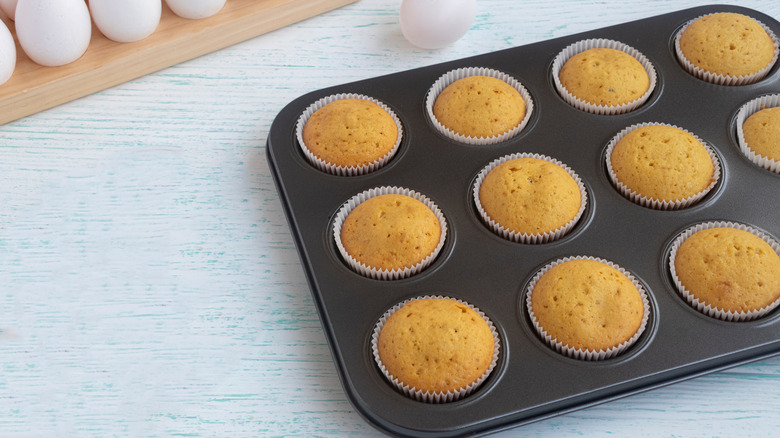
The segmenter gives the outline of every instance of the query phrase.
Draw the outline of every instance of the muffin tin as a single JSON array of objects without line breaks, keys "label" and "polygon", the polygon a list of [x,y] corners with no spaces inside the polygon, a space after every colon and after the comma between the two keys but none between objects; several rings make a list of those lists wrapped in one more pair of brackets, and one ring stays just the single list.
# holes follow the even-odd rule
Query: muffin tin
[{"label": "muffin tin", "polygon": [[[780,175],[757,166],[739,151],[734,118],[742,105],[756,97],[780,92],[780,73],[776,64],[764,79],[746,86],[720,86],[697,79],[682,68],[674,52],[674,35],[689,20],[710,12],[737,12],[754,17],[780,36],[780,22],[764,14],[743,7],[712,5],[679,11],[616,26],[315,91],[293,101],[280,112],[271,128],[267,142],[268,160],[344,389],[355,408],[374,426],[390,434],[409,436],[448,436],[486,433],[538,420],[780,353],[780,312],[776,309],[758,320],[731,323],[706,316],[688,305],[675,288],[668,269],[670,245],[681,232],[696,223],[721,220],[743,223],[765,232],[776,240],[780,234]],[[380,316],[400,301],[424,295],[444,295],[469,302],[484,312],[497,327],[502,346],[497,366],[481,387],[461,400],[437,405],[416,401],[397,391],[379,370],[371,355],[371,334]],[[558,258],[582,255],[603,258],[619,265],[635,276],[647,291],[651,310],[647,327],[636,343],[618,356],[600,361],[577,360],[555,352],[535,333],[524,304],[526,288],[538,270]],[[417,275],[398,280],[377,280],[357,274],[342,260],[333,237],[333,219],[343,204],[357,193],[380,186],[403,186],[429,197],[443,212],[449,228],[445,245],[433,263]],[[472,187],[478,172],[494,159],[517,152],[539,153],[562,161],[581,176],[590,198],[580,221],[562,238],[549,243],[525,244],[502,239],[484,224],[474,206]],[[619,193],[608,179],[604,151],[614,135],[626,127],[640,122],[662,122],[688,129],[711,145],[722,164],[720,181],[700,202],[681,210],[663,211],[637,205]],[[399,116],[405,132],[397,154],[380,169],[359,176],[337,176],[320,171],[306,159],[296,141],[295,126],[299,115],[316,100],[337,93],[358,93],[383,101]],[[536,108],[527,125],[516,137],[494,145],[470,145],[451,140],[435,130],[425,108],[426,92],[442,74],[464,67],[486,67],[505,72],[519,80],[532,96]],[[647,56],[658,71],[658,84],[647,102],[636,110],[621,115],[596,115],[572,107],[557,93],[550,73],[554,56],[571,43],[590,38],[607,38],[627,43]]]}]

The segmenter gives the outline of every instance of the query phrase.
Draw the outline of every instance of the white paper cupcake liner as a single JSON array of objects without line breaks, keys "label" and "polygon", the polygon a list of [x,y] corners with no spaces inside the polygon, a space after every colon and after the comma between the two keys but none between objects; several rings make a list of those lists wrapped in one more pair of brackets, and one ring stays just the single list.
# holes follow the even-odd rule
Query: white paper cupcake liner
[{"label": "white paper cupcake liner", "polygon": [[707,304],[697,298],[684,287],[676,273],[675,262],[677,251],[685,240],[697,232],[707,229],[727,227],[749,232],[759,237],[769,244],[772,249],[780,256],[780,244],[768,235],[750,226],[734,222],[724,221],[712,221],[695,225],[685,230],[673,241],[670,253],[669,267],[672,278],[678,292],[693,308],[706,315],[721,320],[737,322],[753,320],[762,317],[776,308],[780,305],[780,299],[761,309],[747,312],[743,311],[737,312],[727,311]]},{"label": "white paper cupcake liner", "polygon": [[737,114],[736,122],[738,143],[742,153],[755,164],[761,167],[776,173],[780,173],[780,161],[767,157],[758,154],[751,149],[744,138],[743,123],[753,114],[763,109],[768,108],[780,107],[780,94],[773,94],[756,98],[748,102],[741,107]]},{"label": "white paper cupcake liner", "polygon": [[[446,403],[461,399],[469,395],[485,381],[497,365],[501,344],[499,335],[493,323],[482,311],[470,304],[461,300],[441,295],[433,296],[427,295],[406,300],[397,304],[383,314],[375,326],[371,340],[372,355],[382,373],[397,389],[407,396],[416,400],[429,403]],[[432,392],[419,390],[403,383],[393,376],[386,368],[379,357],[378,344],[379,335],[387,319],[406,304],[419,299],[449,299],[468,306],[480,315],[488,325],[494,338],[494,351],[491,363],[481,377],[472,383],[455,391],[438,391]]]},{"label": "white paper cupcake liner", "polygon": [[[334,238],[339,252],[349,267],[361,275],[371,278],[385,280],[395,280],[409,277],[418,273],[430,265],[440,252],[446,240],[447,232],[447,224],[444,215],[435,203],[425,196],[412,190],[399,187],[384,186],[366,190],[354,196],[341,206],[335,217],[333,229]],[[411,197],[423,203],[434,213],[438,220],[441,228],[441,235],[437,245],[431,254],[413,266],[401,269],[378,269],[367,265],[353,258],[344,247],[341,240],[341,231],[344,221],[351,211],[361,203],[371,198],[386,194],[397,194]]]},{"label": "white paper cupcake liner", "polygon": [[[310,163],[320,170],[330,174],[342,176],[356,176],[374,171],[382,167],[396,154],[402,140],[403,132],[402,125],[399,118],[389,107],[379,100],[363,95],[351,93],[342,93],[324,97],[318,100],[305,109],[303,113],[300,115],[296,125],[296,135],[300,148]],[[310,117],[319,109],[332,102],[341,99],[363,99],[377,104],[391,116],[397,127],[397,139],[391,150],[384,156],[368,164],[360,166],[341,166],[325,161],[314,154],[305,144],[303,140],[303,131],[306,124]]]},{"label": "white paper cupcake liner", "polygon": [[[534,103],[530,94],[520,82],[508,74],[492,69],[481,67],[468,67],[454,70],[446,73],[436,80],[428,92],[426,99],[426,111],[432,123],[437,130],[449,138],[462,143],[473,145],[493,145],[507,140],[517,135],[524,129],[531,117],[534,107]],[[525,102],[526,108],[526,113],[519,125],[502,134],[487,138],[466,136],[456,133],[439,122],[433,112],[434,105],[440,93],[448,86],[456,81],[471,76],[487,76],[502,80],[517,90]]]},{"label": "white paper cupcake liner", "polygon": [[[536,244],[552,242],[566,235],[580,220],[586,208],[588,200],[587,191],[583,182],[576,172],[563,163],[553,158],[544,155],[533,153],[514,153],[494,160],[481,170],[476,179],[473,188],[473,200],[480,216],[485,224],[495,233],[504,238],[515,242]],[[544,233],[529,234],[516,232],[506,228],[491,218],[482,206],[479,196],[481,185],[488,173],[504,162],[519,158],[532,158],[544,160],[555,164],[563,168],[576,182],[580,192],[581,200],[580,207],[574,218],[558,229]]]},{"label": "white paper cupcake liner", "polygon": [[711,14],[705,14],[687,22],[679,31],[675,37],[674,45],[676,54],[681,65],[692,75],[708,82],[720,85],[736,86],[754,83],[765,77],[769,71],[777,61],[779,52],[780,42],[774,33],[763,23],[751,17],[762,26],[774,42],[774,56],[768,65],[752,75],[740,76],[723,75],[709,72],[701,68],[696,66],[688,60],[682,52],[680,45],[680,40],[683,33],[692,23],[699,19]]},{"label": "white paper cupcake liner", "polygon": [[[577,109],[587,112],[602,115],[613,115],[626,113],[635,110],[646,102],[656,87],[657,81],[657,74],[654,66],[644,54],[630,46],[617,41],[606,39],[589,39],[576,42],[563,49],[555,58],[552,65],[552,79],[558,92],[565,101]],[[559,77],[560,71],[564,65],[572,56],[593,48],[606,48],[619,50],[632,56],[637,59],[646,71],[650,81],[648,89],[642,96],[631,102],[615,106],[609,105],[597,105],[589,103],[571,94],[563,85]]]},{"label": "white paper cupcake liner", "polygon": [[[645,330],[649,321],[650,311],[649,299],[642,284],[632,274],[615,263],[599,258],[587,256],[570,256],[555,261],[545,266],[533,277],[528,286],[526,294],[526,307],[534,327],[537,332],[546,343],[557,352],[569,357],[582,360],[593,361],[608,359],[619,355],[636,342]],[[640,326],[637,331],[631,338],[617,346],[604,350],[594,350],[574,348],[560,342],[547,333],[537,320],[532,307],[532,295],[535,287],[541,277],[552,268],[560,264],[572,260],[592,260],[604,263],[611,267],[616,269],[628,278],[632,282],[639,292],[643,303],[643,316]]]},{"label": "white paper cupcake liner", "polygon": [[[716,186],[720,179],[721,175],[721,167],[720,162],[713,148],[701,138],[686,130],[670,124],[660,123],[646,122],[632,125],[625,128],[615,135],[608,144],[605,155],[608,174],[613,186],[625,197],[637,204],[647,207],[660,210],[675,210],[688,207],[699,201],[711,191]],[[690,197],[672,201],[661,200],[644,196],[632,190],[619,180],[613,169],[611,161],[611,155],[617,143],[629,133],[634,130],[646,126],[666,126],[680,129],[691,135],[704,146],[714,166],[713,173],[713,178],[711,182],[705,189]]]}]

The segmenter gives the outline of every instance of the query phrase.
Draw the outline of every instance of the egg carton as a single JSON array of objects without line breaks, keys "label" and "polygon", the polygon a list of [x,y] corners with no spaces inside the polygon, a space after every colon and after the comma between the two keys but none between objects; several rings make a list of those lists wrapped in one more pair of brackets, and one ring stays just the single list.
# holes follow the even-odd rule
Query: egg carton
[{"label": "egg carton", "polygon": [[[344,390],[357,411],[378,429],[400,436],[450,436],[485,433],[528,423],[760,359],[780,353],[780,310],[748,322],[728,322],[707,316],[691,307],[675,289],[668,267],[672,242],[684,230],[700,222],[731,221],[757,228],[777,240],[780,235],[780,174],[760,168],[739,151],[735,118],[741,105],[759,96],[780,92],[780,73],[776,64],[765,78],[751,85],[725,86],[705,82],[684,71],[674,52],[674,36],[687,21],[711,12],[737,12],[756,18],[780,36],[780,22],[755,10],[712,4],[574,35],[319,90],[295,99],[276,116],[267,140],[268,160]],[[381,373],[371,355],[370,341],[374,326],[386,310],[407,299],[426,295],[445,295],[468,302],[483,311],[495,325],[503,344],[496,368],[478,390],[460,400],[440,405],[416,401],[397,391]],[[599,361],[577,360],[553,351],[535,332],[524,304],[525,290],[537,271],[555,259],[582,255],[610,260],[632,273],[646,290],[651,311],[646,329],[635,344],[616,357]],[[355,194],[379,186],[402,186],[426,195],[441,209],[448,223],[448,237],[437,259],[421,273],[399,280],[375,280],[356,273],[342,260],[333,237],[333,220],[340,207]],[[537,153],[556,158],[576,171],[588,189],[589,203],[579,223],[562,239],[540,244],[517,243],[499,237],[482,222],[473,203],[472,184],[482,168],[496,158],[519,152]],[[610,139],[627,126],[644,122],[670,123],[695,133],[711,146],[722,165],[720,181],[706,196],[690,207],[670,212],[637,205],[618,192],[609,180],[604,154]],[[298,116],[317,99],[340,93],[357,93],[377,99],[391,108],[403,123],[404,135],[397,154],[383,168],[358,176],[335,176],[316,169],[304,156],[294,134]],[[468,145],[448,138],[436,131],[425,109],[426,93],[439,76],[462,67],[486,67],[509,74],[523,84],[534,100],[534,112],[520,135],[494,145]],[[658,84],[645,105],[619,116],[593,114],[571,107],[557,92],[551,76],[553,57],[571,43],[602,37],[629,44],[647,57],[658,71]]]},{"label": "egg carton", "polygon": [[[179,17],[166,4],[162,5],[160,21],[155,31],[143,40],[128,44],[111,41],[98,31],[92,31],[88,49],[80,58],[69,64],[57,67],[44,67],[32,61],[22,50],[18,50],[15,66],[0,63],[0,76],[11,75],[7,82],[0,85],[0,125],[70,101],[249,39],[278,28],[352,2],[357,0],[230,0],[219,12],[209,18],[195,20]],[[1,13],[0,18],[12,34],[0,33],[0,56],[18,39],[15,23]]]}]

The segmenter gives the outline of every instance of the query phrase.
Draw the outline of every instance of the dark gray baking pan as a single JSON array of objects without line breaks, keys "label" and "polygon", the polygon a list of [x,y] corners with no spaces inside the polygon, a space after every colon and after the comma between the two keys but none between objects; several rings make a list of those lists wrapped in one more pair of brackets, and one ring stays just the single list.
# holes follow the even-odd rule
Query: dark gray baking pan
[{"label": "dark gray baking pan", "polygon": [[[668,269],[669,245],[682,230],[703,221],[724,220],[747,224],[777,239],[780,234],[780,176],[756,166],[739,152],[734,120],[740,106],[758,96],[780,92],[780,75],[776,64],[764,79],[747,86],[719,86],[699,80],[680,67],[673,49],[673,36],[686,21],[711,12],[740,12],[759,20],[780,36],[780,22],[760,12],[735,6],[715,5],[684,10],[602,29],[324,89],[304,95],[288,104],[275,118],[267,140],[268,160],[345,392],[357,411],[378,429],[399,436],[454,436],[487,433],[531,422],[763,358],[780,353],[780,310],[750,322],[727,322],[705,316],[688,305],[675,290]],[[412,400],[394,389],[381,374],[370,353],[370,335],[380,315],[400,301],[427,294],[441,294],[464,300],[484,311],[496,325],[503,342],[498,365],[485,383],[469,396],[450,404],[429,404]],[[610,260],[634,274],[646,288],[652,305],[648,327],[636,344],[615,358],[594,362],[571,359],[551,350],[534,332],[522,302],[526,285],[539,268],[558,258],[584,254]],[[432,198],[445,215],[450,229],[443,251],[429,267],[413,277],[394,281],[373,280],[355,273],[342,261],[332,238],[332,218],[343,203],[356,194],[370,188],[389,185],[410,188]],[[493,159],[515,152],[536,152],[556,158],[571,167],[584,181],[591,199],[576,228],[559,240],[546,244],[521,244],[502,239],[484,226],[473,206],[471,188],[476,174]],[[722,163],[722,178],[716,187],[696,205],[677,211],[659,211],[633,204],[611,186],[604,164],[604,151],[609,140],[624,127],[642,122],[664,122],[687,129],[712,145]],[[295,138],[295,123],[304,109],[319,98],[338,93],[360,93],[381,100],[397,113],[405,131],[398,154],[383,168],[365,175],[348,177],[330,175],[314,168],[304,157]],[[470,66],[494,68],[517,78],[529,91],[536,105],[528,126],[513,139],[491,146],[471,146],[449,140],[434,129],[423,107],[430,84],[449,70]],[[571,107],[557,94],[551,79],[551,63],[558,52],[571,43],[588,38],[609,38],[630,45],[648,57],[658,71],[658,85],[647,103],[631,113],[609,116],[589,114]]]}]

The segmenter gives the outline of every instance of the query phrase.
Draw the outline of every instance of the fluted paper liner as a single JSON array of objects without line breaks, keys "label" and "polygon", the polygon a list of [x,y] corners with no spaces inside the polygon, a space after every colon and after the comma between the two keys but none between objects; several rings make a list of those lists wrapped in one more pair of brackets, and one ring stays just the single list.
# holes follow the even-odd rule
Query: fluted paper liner
[{"label": "fluted paper liner", "polygon": [[[618,41],[606,39],[589,39],[576,42],[563,49],[555,58],[552,65],[552,78],[557,91],[566,102],[578,109],[586,112],[603,115],[613,115],[626,113],[635,110],[646,102],[656,87],[657,81],[657,74],[654,66],[644,54],[630,46]],[[610,105],[596,105],[585,101],[575,96],[564,87],[559,77],[560,72],[563,66],[572,56],[593,48],[606,48],[619,50],[630,55],[640,62],[647,73],[650,81],[648,89],[643,95],[633,101],[616,106]]]},{"label": "fluted paper liner", "polygon": [[780,94],[772,94],[753,99],[741,107],[736,117],[737,137],[739,146],[742,153],[755,164],[761,167],[776,173],[780,173],[780,161],[758,154],[751,149],[744,138],[743,123],[753,114],[763,109],[768,108],[780,107]]},{"label": "fluted paper liner", "polygon": [[[494,160],[481,170],[476,179],[473,188],[473,199],[479,214],[485,224],[494,232],[505,239],[521,243],[546,243],[554,241],[566,235],[578,222],[581,218],[587,205],[588,199],[587,191],[583,182],[576,172],[563,163],[553,158],[544,155],[533,153],[514,153]],[[558,229],[542,233],[529,234],[516,232],[506,228],[491,218],[482,206],[479,196],[481,185],[488,173],[504,162],[518,158],[532,158],[544,160],[560,166],[572,177],[578,186],[581,198],[580,207],[574,218]]]},{"label": "fluted paper liner", "polygon": [[706,315],[721,320],[737,322],[754,320],[765,315],[780,305],[780,298],[762,309],[751,311],[741,311],[737,312],[727,311],[710,305],[695,297],[691,292],[686,289],[679,279],[676,272],[675,263],[677,252],[684,241],[695,233],[706,229],[728,227],[749,232],[759,237],[769,244],[772,249],[780,256],[780,244],[764,233],[752,227],[740,223],[725,221],[712,221],[695,225],[682,232],[674,241],[672,245],[669,260],[669,269],[678,292],[693,308]]},{"label": "fluted paper liner", "polygon": [[[714,149],[706,142],[694,134],[682,128],[670,124],[646,122],[633,125],[625,128],[615,135],[608,144],[606,151],[606,164],[609,177],[614,187],[625,197],[633,202],[646,207],[661,210],[676,210],[688,207],[699,201],[711,191],[716,186],[720,179],[721,175],[721,168],[720,161],[715,153]],[[682,130],[691,135],[704,146],[714,166],[712,180],[708,186],[698,193],[686,198],[671,201],[656,199],[642,195],[631,189],[619,180],[613,169],[611,161],[611,155],[617,143],[629,133],[634,130],[646,126],[666,126]]]},{"label": "fluted paper liner", "polygon": [[[360,175],[374,171],[385,165],[397,152],[402,140],[403,132],[402,125],[399,118],[389,107],[379,100],[364,95],[351,93],[342,93],[324,97],[318,100],[305,109],[303,113],[300,115],[296,125],[296,135],[300,148],[310,163],[323,172],[341,176],[353,176]],[[303,131],[306,124],[310,117],[319,109],[332,102],[341,99],[363,99],[377,104],[391,116],[397,127],[397,139],[391,150],[384,156],[370,163],[359,166],[340,166],[326,161],[318,157],[306,146],[303,140]]]},{"label": "fluted paper liner", "polygon": [[[531,280],[527,289],[525,303],[532,323],[539,336],[552,348],[559,353],[569,357],[582,360],[593,361],[608,359],[619,355],[636,342],[645,330],[649,321],[650,307],[648,296],[640,282],[629,272],[616,264],[600,258],[587,256],[571,256],[556,260],[542,268]],[[533,290],[541,277],[553,267],[568,261],[581,259],[598,261],[616,269],[628,278],[639,291],[643,304],[643,316],[640,326],[635,334],[625,342],[606,350],[594,350],[573,348],[560,342],[547,333],[537,320],[532,307],[532,298]]]},{"label": "fluted paper liner", "polygon": [[[481,311],[469,303],[458,299],[439,295],[433,296],[427,295],[406,300],[397,304],[383,314],[375,326],[371,339],[371,348],[374,359],[382,373],[397,389],[407,396],[419,401],[431,403],[445,403],[455,401],[468,396],[482,384],[492,372],[497,364],[499,356],[501,344],[499,335],[492,321]],[[494,338],[494,351],[491,363],[483,374],[475,381],[470,384],[455,391],[433,391],[423,391],[405,384],[393,376],[386,368],[379,357],[378,346],[379,335],[387,319],[406,304],[419,299],[449,299],[465,305],[469,307],[480,315],[488,325]]]},{"label": "fluted paper liner", "polygon": [[[426,99],[426,111],[432,123],[437,130],[449,138],[462,143],[474,145],[490,145],[506,141],[519,134],[525,127],[529,121],[534,108],[534,104],[530,94],[522,84],[512,76],[494,69],[479,67],[468,67],[454,70],[446,73],[436,80],[428,92]],[[525,116],[517,126],[502,134],[490,137],[474,137],[461,135],[448,128],[438,121],[433,112],[435,102],[441,92],[448,86],[456,81],[471,76],[487,76],[502,80],[517,90],[525,102],[526,108]]]},{"label": "fluted paper liner", "polygon": [[705,14],[689,21],[682,27],[676,35],[674,43],[676,53],[678,60],[684,69],[694,76],[708,82],[720,85],[735,86],[752,84],[764,78],[772,67],[776,62],[778,58],[780,43],[777,37],[770,28],[760,21],[752,17],[751,18],[760,24],[774,42],[774,55],[769,64],[757,72],[749,75],[741,76],[723,75],[710,72],[696,66],[688,60],[682,52],[680,45],[680,40],[683,33],[692,23],[699,19],[712,14]]},{"label": "fluted paper liner", "polygon": [[[339,252],[349,267],[361,275],[375,279],[388,280],[395,280],[412,276],[420,272],[430,265],[440,252],[446,240],[447,230],[447,224],[444,215],[435,203],[425,196],[415,191],[400,187],[383,186],[366,190],[354,196],[341,206],[335,217],[333,229],[334,238]],[[371,267],[357,260],[348,253],[341,242],[341,231],[344,221],[351,211],[361,203],[371,198],[386,194],[397,194],[411,197],[423,203],[434,213],[438,220],[441,228],[441,235],[437,245],[430,255],[411,267],[390,270]]]}]

